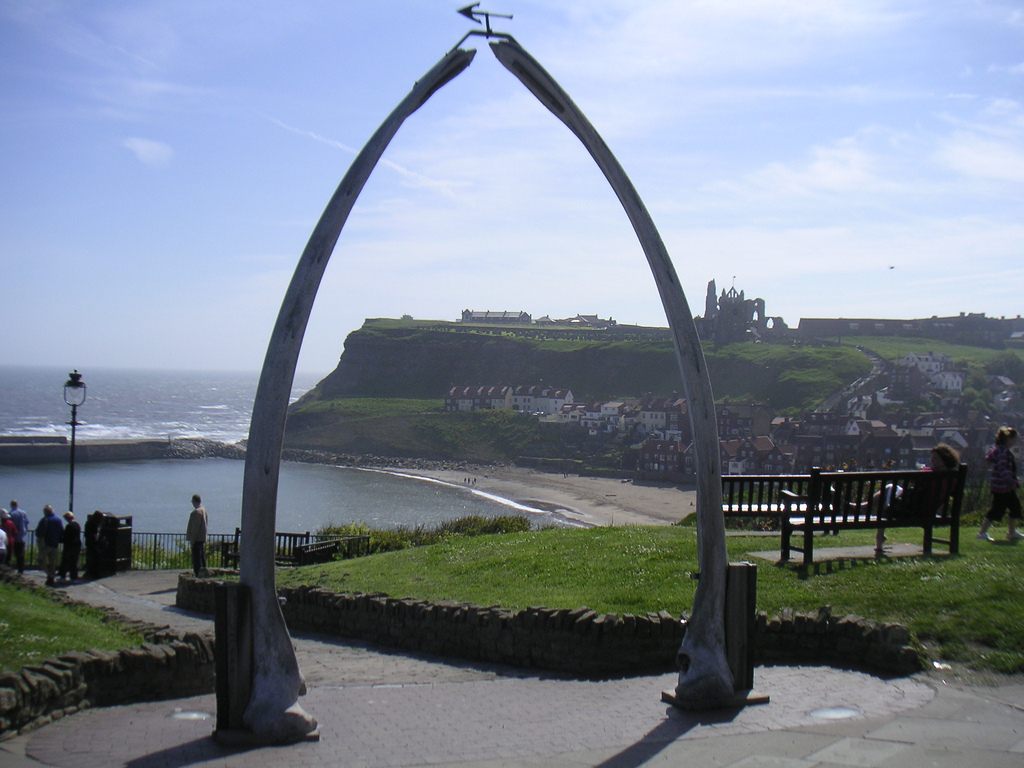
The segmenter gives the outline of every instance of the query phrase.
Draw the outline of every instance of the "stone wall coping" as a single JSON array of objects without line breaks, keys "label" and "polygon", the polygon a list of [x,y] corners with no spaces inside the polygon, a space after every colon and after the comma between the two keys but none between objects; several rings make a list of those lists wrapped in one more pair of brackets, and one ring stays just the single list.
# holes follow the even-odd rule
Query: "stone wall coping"
[{"label": "stone wall coping", "polygon": [[[283,612],[290,628],[380,644],[384,646],[467,659],[543,669],[589,677],[625,676],[676,670],[676,655],[685,630],[684,620],[664,610],[645,614],[606,614],[585,607],[569,610],[535,606],[515,611],[496,606],[481,606],[453,601],[432,602],[413,598],[397,598],[378,593],[334,593],[315,585],[278,589]],[[754,622],[754,663],[820,664],[890,675],[910,674],[924,668],[923,654],[908,629],[901,624],[878,622],[859,616],[833,616],[829,605],[815,611],[799,612],[788,608],[773,616],[759,611]],[[181,573],[178,580],[177,607],[212,614],[214,586],[221,580]]]}]

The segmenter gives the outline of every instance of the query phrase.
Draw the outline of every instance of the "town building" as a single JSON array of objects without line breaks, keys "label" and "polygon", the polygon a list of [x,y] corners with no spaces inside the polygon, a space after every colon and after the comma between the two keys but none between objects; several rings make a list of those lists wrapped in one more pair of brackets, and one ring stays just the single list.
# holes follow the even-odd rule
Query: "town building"
[{"label": "town building", "polygon": [[466,309],[462,311],[461,322],[476,324],[498,324],[529,325],[533,322],[531,315],[523,311],[481,311]]}]

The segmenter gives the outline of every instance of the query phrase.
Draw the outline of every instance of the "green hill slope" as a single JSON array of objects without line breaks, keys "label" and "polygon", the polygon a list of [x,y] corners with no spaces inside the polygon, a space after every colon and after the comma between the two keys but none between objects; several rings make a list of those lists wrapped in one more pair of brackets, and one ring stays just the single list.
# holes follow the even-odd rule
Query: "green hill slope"
[{"label": "green hill slope", "polygon": [[[539,423],[510,412],[444,413],[442,400],[451,385],[544,384],[571,388],[577,402],[671,394],[683,390],[668,333],[651,329],[628,340],[611,333],[579,331],[552,337],[530,330],[458,327],[454,324],[393,321],[370,321],[348,337],[338,368],[291,408],[285,442],[289,447],[386,456],[502,461],[525,455],[558,458],[567,457],[613,467],[622,448],[613,442],[591,439],[577,426]],[[866,356],[849,346],[801,347],[760,344],[737,344],[705,352],[718,402],[763,403],[777,413],[794,413],[813,406],[871,368]]]},{"label": "green hill slope", "polygon": [[[642,396],[647,393],[666,396],[682,389],[677,363],[666,331],[661,339],[620,340],[615,333],[579,333],[576,338],[549,338],[529,336],[511,329],[464,329],[455,324],[427,324],[369,321],[363,327],[348,336],[338,368],[324,379],[310,395],[310,399],[323,400],[350,397],[442,398],[451,385],[520,384],[543,383],[572,389],[577,401]],[[817,347],[756,344],[737,344],[705,351],[717,401],[762,402],[779,412],[794,412],[813,405],[870,369],[869,361],[854,348],[834,346]]]}]

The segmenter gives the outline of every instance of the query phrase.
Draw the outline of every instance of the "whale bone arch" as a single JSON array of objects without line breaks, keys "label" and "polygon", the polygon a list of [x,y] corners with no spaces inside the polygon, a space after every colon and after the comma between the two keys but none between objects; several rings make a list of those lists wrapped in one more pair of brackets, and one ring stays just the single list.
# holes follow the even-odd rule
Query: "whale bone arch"
[{"label": "whale bone arch", "polygon": [[[306,689],[277,598],[274,571],[274,538],[277,492],[287,410],[302,341],[325,268],[359,193],[400,126],[438,90],[468,67],[477,51],[454,48],[438,61],[389,115],[358,154],[326,206],[300,258],[288,288],[271,335],[254,402],[244,469],[240,553],[240,582],[251,589],[253,676],[250,698],[243,717],[247,729],[263,741],[283,743],[309,737],[318,724],[297,702]],[[724,612],[726,561],[717,426],[710,380],[697,332],[683,292],[663,242],[638,193],[604,141],[559,85],[511,36],[501,35],[502,41],[489,43],[493,53],[544,105],[576,135],[601,169],[627,214],[651,268],[671,330],[694,435],[697,466],[698,557],[701,574],[688,627],[679,653],[682,669],[676,691],[677,697],[695,708],[716,707],[731,700],[733,685],[724,650]]]}]

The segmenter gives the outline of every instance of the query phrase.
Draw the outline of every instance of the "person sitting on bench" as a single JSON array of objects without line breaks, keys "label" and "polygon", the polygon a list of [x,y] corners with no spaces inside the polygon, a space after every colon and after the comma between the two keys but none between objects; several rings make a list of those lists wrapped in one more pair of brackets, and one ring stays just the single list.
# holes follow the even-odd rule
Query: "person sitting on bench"
[{"label": "person sitting on bench", "polygon": [[[923,469],[923,471],[936,471],[941,472],[954,470],[959,466],[960,460],[959,453],[947,443],[940,443],[931,449],[930,460],[930,466]],[[876,493],[871,503],[882,511],[891,511],[898,502],[903,499],[905,489],[898,485],[887,484],[883,490]],[[946,502],[953,481],[951,477],[933,493],[938,502],[937,509]],[[876,533],[876,541],[875,554],[880,557],[884,554],[885,530],[884,526],[879,526]],[[885,496],[884,502],[879,508],[879,498],[884,492]]]}]

